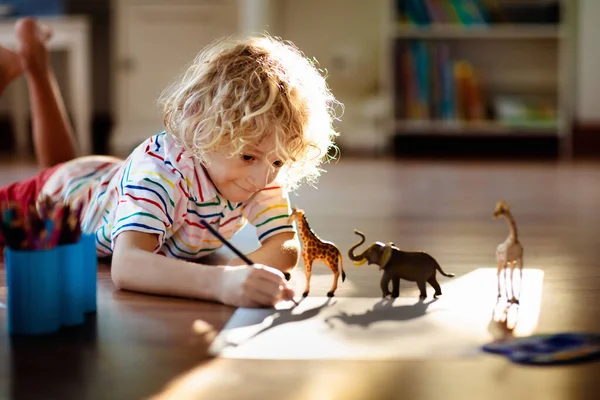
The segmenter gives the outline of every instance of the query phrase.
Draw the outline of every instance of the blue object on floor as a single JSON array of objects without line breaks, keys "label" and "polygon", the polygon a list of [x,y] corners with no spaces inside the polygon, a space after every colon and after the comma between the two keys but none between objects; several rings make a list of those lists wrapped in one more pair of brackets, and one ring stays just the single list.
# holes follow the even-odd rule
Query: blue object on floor
[{"label": "blue object on floor", "polygon": [[515,363],[537,365],[560,364],[575,363],[594,360],[600,358],[600,334],[592,333],[566,332],[568,333],[544,334],[532,335],[532,336],[498,341],[487,344],[483,346],[483,350],[487,352],[503,355]]},{"label": "blue object on floor", "polygon": [[60,268],[58,258],[58,253],[57,249],[34,251],[24,251],[5,248],[6,282],[8,290],[7,300],[8,316],[8,332],[12,335],[32,335],[52,333],[58,330],[61,324],[60,277]]},{"label": "blue object on floor", "polygon": [[74,244],[62,245],[57,247],[59,260],[60,276],[60,293],[61,307],[60,312],[62,326],[72,326],[82,324],[84,320],[85,284],[83,243],[80,241]]},{"label": "blue object on floor", "polygon": [[[8,332],[12,335],[34,335],[52,333],[56,331],[62,326],[76,326],[84,323],[84,313],[96,311],[97,281],[97,260],[94,235],[82,235],[77,243],[60,245],[52,249],[38,251],[5,249],[6,280],[8,291],[7,299],[8,319]],[[0,303],[0,309],[4,304]]]},{"label": "blue object on floor", "polygon": [[82,252],[83,252],[82,265],[84,272],[84,304],[83,308],[85,313],[96,312],[97,308],[97,267],[98,267],[96,251],[96,238],[94,234],[82,234],[80,241],[83,247]]}]

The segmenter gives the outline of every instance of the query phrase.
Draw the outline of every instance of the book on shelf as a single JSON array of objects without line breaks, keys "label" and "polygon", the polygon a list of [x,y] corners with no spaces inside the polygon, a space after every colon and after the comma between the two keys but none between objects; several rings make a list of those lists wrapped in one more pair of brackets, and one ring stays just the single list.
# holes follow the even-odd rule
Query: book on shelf
[{"label": "book on shelf", "polygon": [[437,121],[452,124],[457,123],[463,126],[480,126],[482,122],[487,123],[491,122],[506,125],[534,124],[546,126],[556,120],[556,104],[550,99],[539,96],[493,93],[487,93],[481,74],[473,64],[466,60],[453,58],[448,43],[417,40],[405,40],[396,42],[396,78],[395,87],[396,119],[402,121]]},{"label": "book on shelf", "polygon": [[400,106],[397,109],[397,117],[404,119],[430,119],[451,120],[455,119],[473,121],[485,119],[485,109],[481,82],[474,67],[468,61],[452,59],[447,43],[433,43],[422,41],[405,41],[398,44],[396,96]]},{"label": "book on shelf", "polygon": [[465,26],[484,25],[503,23],[559,24],[560,14],[560,0],[537,2],[504,2],[497,0],[395,0],[397,20],[404,25],[428,26],[434,24],[449,24]]},{"label": "book on shelf", "polygon": [[490,7],[484,3],[490,0],[396,0],[396,6],[399,20],[401,23],[417,25],[444,24],[459,24],[464,25],[483,24],[487,24],[491,22],[489,11]]}]

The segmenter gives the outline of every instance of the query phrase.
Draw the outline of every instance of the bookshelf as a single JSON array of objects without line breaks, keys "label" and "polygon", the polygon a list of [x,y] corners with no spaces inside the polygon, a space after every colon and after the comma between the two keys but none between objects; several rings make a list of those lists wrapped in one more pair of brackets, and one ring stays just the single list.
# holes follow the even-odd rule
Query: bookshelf
[{"label": "bookshelf", "polygon": [[385,42],[383,69],[382,89],[389,103],[390,129],[393,138],[443,137],[445,141],[449,138],[495,138],[496,142],[504,138],[513,142],[518,139],[555,141],[558,155],[569,158],[573,101],[574,18],[577,1],[517,0],[388,0],[387,17],[382,32]]},{"label": "bookshelf", "polygon": [[408,26],[404,26],[398,25],[393,33],[395,38],[416,39],[470,39],[474,40],[479,39],[512,39],[516,40],[521,39],[560,39],[562,35],[560,27],[556,26],[532,25],[517,26],[511,25],[501,26],[475,26],[469,27],[450,25],[441,25],[428,27]]},{"label": "bookshelf", "polygon": [[508,134],[518,130],[520,136],[534,136],[555,135],[558,128],[556,121],[538,121],[529,123],[525,122],[518,124],[504,124],[494,121],[481,121],[463,122],[459,121],[413,120],[397,120],[395,123],[395,129],[404,131],[408,135],[417,135],[434,130],[436,135],[467,135],[471,134],[500,135]]}]

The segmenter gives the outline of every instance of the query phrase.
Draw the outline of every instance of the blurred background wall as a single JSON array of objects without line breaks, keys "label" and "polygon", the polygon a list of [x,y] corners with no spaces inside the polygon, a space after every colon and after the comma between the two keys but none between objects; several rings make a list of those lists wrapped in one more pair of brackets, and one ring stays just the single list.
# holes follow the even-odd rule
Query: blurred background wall
[{"label": "blurred background wall", "polygon": [[573,89],[577,92],[576,113],[577,119],[587,122],[592,122],[596,123],[600,122],[600,100],[598,96],[600,92],[600,50],[598,44],[598,39],[600,36],[600,24],[598,24],[600,16],[600,2],[592,0],[579,0],[580,4],[578,14],[578,18],[575,22],[578,42],[577,55],[577,86]]},{"label": "blurred background wall", "polygon": [[[402,156],[427,153],[427,149],[451,153],[466,149],[485,155],[485,149],[522,149],[525,156],[545,151],[551,156],[600,153],[599,52],[595,44],[599,33],[600,2],[593,0],[561,1],[561,20],[555,25],[530,23],[506,31],[492,30],[476,40],[468,36],[465,20],[452,24],[451,30],[435,30],[439,21],[431,20],[416,33],[397,10],[403,7],[410,20],[412,0],[128,0],[64,0],[63,6],[64,15],[87,15],[91,27],[93,130],[94,152],[124,154],[141,140],[161,128],[160,111],[154,103],[159,92],[205,43],[221,35],[240,32],[252,33],[264,30],[292,41],[310,57],[316,58],[329,75],[329,83],[335,95],[346,106],[340,127],[340,144],[348,154],[378,155],[384,153]],[[399,106],[397,85],[409,86],[397,68],[399,47],[408,43],[448,43],[457,58],[472,62],[485,85],[487,79],[496,91],[501,82],[531,77],[532,87],[540,81],[556,100],[556,112],[561,116],[557,125],[541,125],[527,131],[490,124],[460,123],[449,126],[431,123],[432,117],[415,129],[414,120],[424,119],[397,115]],[[65,55],[59,51],[51,56],[62,88],[71,84],[65,71]],[[428,0],[418,4],[462,4],[472,0]],[[11,100],[5,96],[0,101],[0,115],[5,116]],[[521,0],[522,4],[552,5],[547,0]],[[5,117],[0,119],[4,132],[10,132],[10,124]],[[498,0],[499,4],[513,6],[518,0]]]}]

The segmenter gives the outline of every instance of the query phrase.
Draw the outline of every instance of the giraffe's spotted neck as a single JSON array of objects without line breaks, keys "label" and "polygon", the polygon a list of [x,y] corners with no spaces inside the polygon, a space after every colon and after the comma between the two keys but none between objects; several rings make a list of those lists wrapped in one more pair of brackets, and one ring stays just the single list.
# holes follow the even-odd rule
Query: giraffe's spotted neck
[{"label": "giraffe's spotted neck", "polygon": [[505,215],[504,216],[507,221],[509,225],[509,234],[508,238],[512,243],[517,242],[518,238],[518,235],[516,223],[510,211],[506,211]]},{"label": "giraffe's spotted neck", "polygon": [[303,236],[308,239],[312,238],[317,240],[319,239],[315,232],[311,229],[305,215],[303,215],[300,222],[300,232],[301,236]]}]

